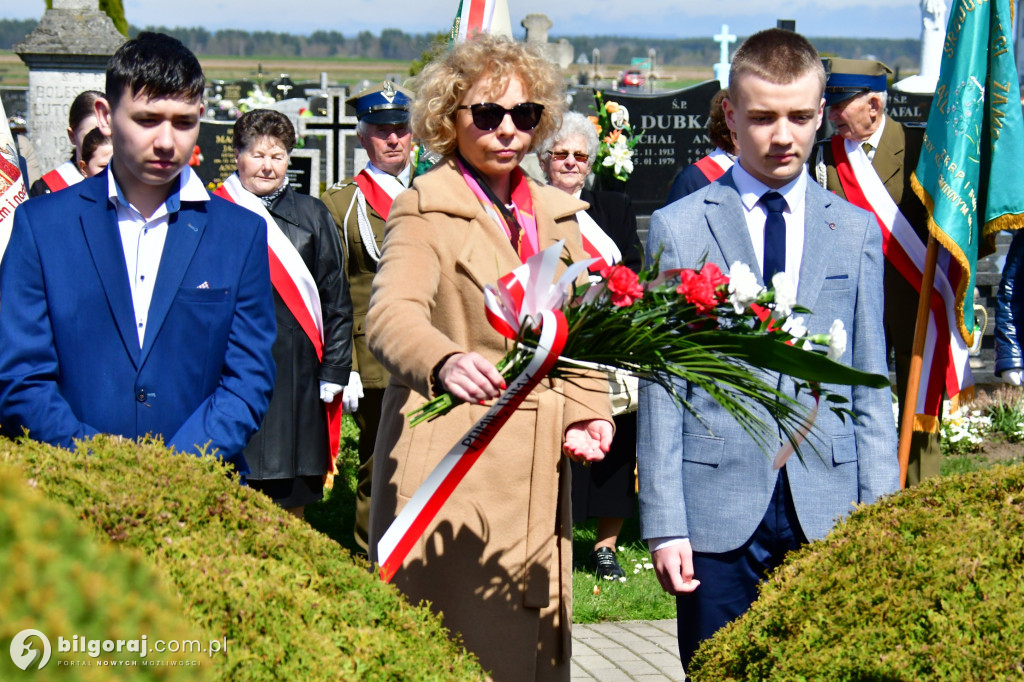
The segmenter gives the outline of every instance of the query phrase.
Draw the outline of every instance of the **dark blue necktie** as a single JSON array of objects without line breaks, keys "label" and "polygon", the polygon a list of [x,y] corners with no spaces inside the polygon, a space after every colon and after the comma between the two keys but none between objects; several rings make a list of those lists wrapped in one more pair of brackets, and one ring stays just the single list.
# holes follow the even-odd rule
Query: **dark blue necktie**
[{"label": "dark blue necktie", "polygon": [[777,273],[785,270],[786,260],[786,226],[783,212],[787,205],[783,196],[775,191],[768,191],[759,199],[767,213],[764,235],[763,278],[766,286],[771,287],[772,277]]}]

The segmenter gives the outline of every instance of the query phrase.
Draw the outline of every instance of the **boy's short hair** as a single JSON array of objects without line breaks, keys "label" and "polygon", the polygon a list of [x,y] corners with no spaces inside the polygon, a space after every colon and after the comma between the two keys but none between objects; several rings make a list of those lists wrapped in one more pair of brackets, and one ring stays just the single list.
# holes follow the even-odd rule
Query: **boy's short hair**
[{"label": "boy's short hair", "polygon": [[782,85],[790,83],[809,73],[817,74],[822,93],[825,86],[825,72],[818,52],[808,40],[799,34],[783,29],[773,28],[758,32],[746,39],[735,52],[730,69],[730,83],[734,82],[742,75],[750,74],[773,84]]},{"label": "boy's short hair", "polygon": [[126,92],[132,97],[144,94],[151,98],[168,97],[193,102],[200,100],[204,92],[205,78],[198,60],[179,40],[165,34],[143,31],[135,38],[124,43],[111,58],[106,68],[106,96],[112,110],[116,107],[122,95]]}]

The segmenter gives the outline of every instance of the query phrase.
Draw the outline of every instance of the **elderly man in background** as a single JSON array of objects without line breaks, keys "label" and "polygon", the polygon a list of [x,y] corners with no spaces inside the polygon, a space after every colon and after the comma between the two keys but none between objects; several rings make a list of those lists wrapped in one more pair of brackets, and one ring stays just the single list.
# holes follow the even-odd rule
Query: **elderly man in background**
[{"label": "elderly man in background", "polygon": [[[812,166],[812,173],[820,184],[845,199],[849,198],[837,170],[836,146],[841,145],[847,154],[864,152],[892,200],[923,243],[927,241],[927,215],[924,207],[910,186],[910,178],[920,152],[920,140],[908,139],[901,124],[886,115],[888,66],[877,61],[832,58],[827,66],[829,73],[825,91],[829,120],[835,128],[835,137],[819,144]],[[901,416],[903,411],[915,328],[918,292],[897,270],[887,256],[884,274],[884,322],[887,346],[894,352]],[[941,456],[938,429],[934,432],[913,431],[907,481],[911,486],[926,478],[939,475]]]},{"label": "elderly man in background", "polygon": [[352,413],[360,429],[358,450],[360,461],[357,486],[355,537],[360,547],[367,548],[369,508],[371,490],[372,456],[388,374],[367,349],[365,333],[365,321],[371,290],[392,201],[411,184],[409,108],[413,93],[389,81],[351,96],[346,102],[356,110],[358,137],[369,158],[366,167],[353,178],[344,180],[329,188],[321,198],[330,211],[340,232],[344,263],[354,310],[352,373],[343,394],[344,411]]}]

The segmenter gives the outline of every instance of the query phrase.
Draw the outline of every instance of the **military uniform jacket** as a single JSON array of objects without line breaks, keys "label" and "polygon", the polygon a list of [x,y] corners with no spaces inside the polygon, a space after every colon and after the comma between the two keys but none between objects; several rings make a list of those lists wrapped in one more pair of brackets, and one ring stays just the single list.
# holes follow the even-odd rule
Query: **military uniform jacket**
[{"label": "military uniform jacket", "polygon": [[[389,376],[386,371],[368,350],[366,342],[365,321],[369,303],[373,278],[377,271],[377,264],[361,237],[357,223],[355,199],[359,188],[353,179],[347,179],[334,185],[320,198],[328,208],[339,230],[343,252],[343,260],[353,306],[353,346],[352,371],[358,372],[364,388],[385,389]],[[377,253],[382,246],[386,219],[380,215],[367,202],[367,215],[376,243]]]}]

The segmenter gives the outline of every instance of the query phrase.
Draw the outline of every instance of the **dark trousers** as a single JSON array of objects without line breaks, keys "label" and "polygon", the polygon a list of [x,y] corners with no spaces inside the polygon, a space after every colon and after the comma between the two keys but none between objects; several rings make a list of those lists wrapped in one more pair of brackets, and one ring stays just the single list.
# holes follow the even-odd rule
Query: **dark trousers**
[{"label": "dark trousers", "polygon": [[684,669],[688,667],[693,655],[703,640],[709,638],[719,629],[745,612],[757,597],[757,586],[772,570],[781,564],[786,553],[807,542],[800,528],[792,500],[787,477],[784,468],[778,478],[768,509],[752,537],[741,547],[725,553],[693,553],[694,576],[702,584],[693,592],[676,596],[677,611],[678,644]]}]

